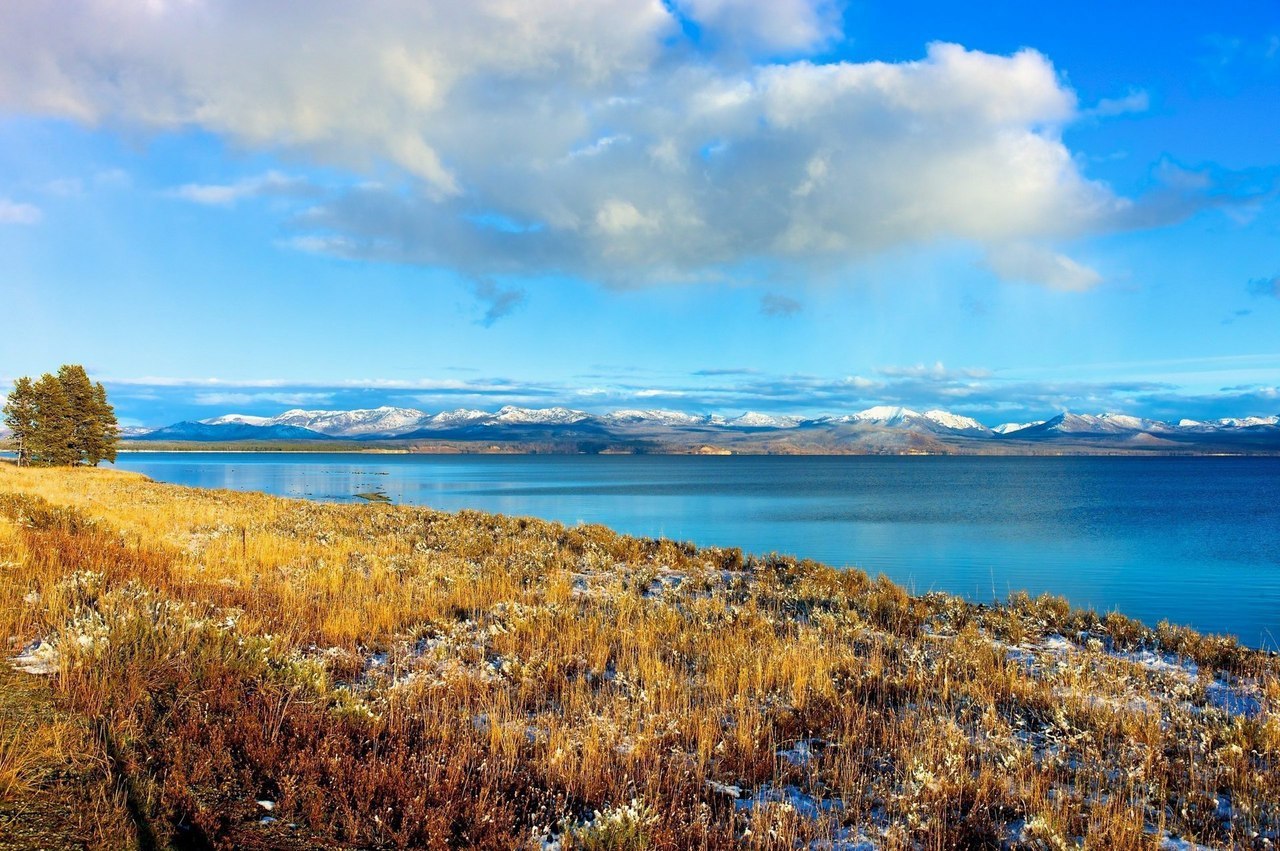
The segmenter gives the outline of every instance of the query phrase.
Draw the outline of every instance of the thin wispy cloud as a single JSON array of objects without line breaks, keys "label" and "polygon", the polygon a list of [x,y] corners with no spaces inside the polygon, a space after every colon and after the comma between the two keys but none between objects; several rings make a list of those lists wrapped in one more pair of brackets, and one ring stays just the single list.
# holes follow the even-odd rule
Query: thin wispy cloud
[{"label": "thin wispy cloud", "polygon": [[1100,100],[1091,108],[1084,112],[1089,115],[1101,118],[1111,117],[1121,115],[1146,112],[1150,107],[1150,95],[1144,90],[1132,90],[1124,96],[1115,98],[1104,98]]},{"label": "thin wispy cloud", "polygon": [[269,195],[294,195],[313,194],[313,190],[306,181],[274,171],[261,175],[247,178],[228,184],[185,184],[171,190],[172,196],[195,203],[213,206],[231,206],[244,199]]},{"label": "thin wispy cloud", "polygon": [[29,203],[17,202],[0,196],[0,224],[23,225],[33,225],[39,223],[44,217],[39,207]]},{"label": "thin wispy cloud", "polygon": [[918,364],[909,366],[882,366],[875,371],[881,375],[892,378],[926,378],[939,381],[960,381],[989,378],[993,374],[990,370],[978,368],[948,368],[940,360],[931,365]]},{"label": "thin wispy cloud", "polygon": [[258,392],[252,393],[215,392],[211,393],[197,393],[192,398],[192,402],[197,405],[218,407],[275,404],[291,406],[321,405],[333,402],[334,394],[327,392]]}]

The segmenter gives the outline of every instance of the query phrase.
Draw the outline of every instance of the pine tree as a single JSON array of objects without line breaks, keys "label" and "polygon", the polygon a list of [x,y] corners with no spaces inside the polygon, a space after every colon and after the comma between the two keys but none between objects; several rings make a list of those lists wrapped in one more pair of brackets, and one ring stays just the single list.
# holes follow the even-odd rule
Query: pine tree
[{"label": "pine tree", "polygon": [[19,378],[4,408],[5,422],[13,431],[19,454],[19,464],[68,465],[83,463],[95,466],[104,460],[115,462],[119,431],[114,409],[108,402],[104,385],[91,383],[82,365],[67,364],[60,367],[57,376],[46,374],[33,384],[28,377]]},{"label": "pine tree", "polygon": [[34,389],[31,380],[25,376],[17,379],[4,407],[5,424],[12,432],[17,448],[19,466],[30,464],[31,456],[31,442],[36,426],[37,411],[34,396]]},{"label": "pine tree", "polygon": [[46,373],[34,384],[35,424],[31,440],[32,457],[44,465],[69,465],[78,460],[79,454],[74,446],[75,432],[75,418],[64,388],[56,377]]},{"label": "pine tree", "polygon": [[108,403],[104,386],[100,382],[93,385],[92,411],[94,424],[90,439],[85,448],[85,461],[95,467],[100,461],[105,460],[114,463],[117,456],[116,445],[119,435],[118,425],[113,407]]},{"label": "pine tree", "polygon": [[82,366],[73,364],[65,364],[58,369],[57,378],[63,389],[69,407],[71,426],[70,446],[74,453],[73,463],[88,460],[91,446],[97,442],[96,437],[99,427],[95,410],[94,388]]}]

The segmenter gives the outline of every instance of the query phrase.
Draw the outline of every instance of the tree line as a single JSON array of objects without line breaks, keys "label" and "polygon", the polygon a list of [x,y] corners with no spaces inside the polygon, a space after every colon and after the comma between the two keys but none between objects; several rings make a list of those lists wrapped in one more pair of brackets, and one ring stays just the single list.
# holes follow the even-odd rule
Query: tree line
[{"label": "tree line", "polygon": [[108,402],[104,385],[91,382],[83,366],[70,364],[61,366],[56,375],[46,373],[35,381],[25,376],[17,379],[3,409],[5,425],[12,431],[12,440],[16,447],[19,465],[51,466],[85,464],[95,466],[102,461],[115,462],[118,426],[113,407]]}]

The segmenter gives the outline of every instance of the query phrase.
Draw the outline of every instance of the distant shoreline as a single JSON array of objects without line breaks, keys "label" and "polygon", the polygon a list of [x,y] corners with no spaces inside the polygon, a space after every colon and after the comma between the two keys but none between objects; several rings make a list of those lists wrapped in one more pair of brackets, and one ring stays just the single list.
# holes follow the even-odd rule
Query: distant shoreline
[{"label": "distant shoreline", "polygon": [[[865,457],[1216,457],[1251,458],[1280,457],[1280,448],[1255,448],[1227,451],[1202,448],[1174,448],[1166,447],[1138,448],[1083,444],[970,446],[951,446],[945,451],[915,448],[897,450],[886,448],[878,450],[857,446],[848,447],[760,444],[621,447],[580,446],[562,443],[518,443],[477,445],[460,442],[421,443],[410,445],[367,445],[345,441],[305,443],[283,443],[278,447],[256,441],[243,446],[225,442],[158,442],[154,445],[129,440],[117,448],[119,454],[171,453],[293,455],[322,454],[377,455],[446,455],[661,456],[665,457],[684,456]],[[13,455],[12,449],[0,443],[0,454]]]},{"label": "distant shoreline", "polygon": [[1029,447],[1025,452],[1004,445],[996,451],[871,451],[831,449],[811,450],[753,448],[694,448],[646,449],[641,451],[608,449],[593,451],[511,446],[497,447],[421,446],[405,447],[363,447],[347,445],[273,448],[259,446],[238,447],[221,444],[206,446],[193,443],[181,445],[167,444],[154,447],[126,446],[117,451],[122,454],[166,453],[257,454],[447,455],[651,456],[667,457],[686,456],[715,457],[729,456],[812,457],[1161,457],[1216,457],[1249,458],[1280,457],[1280,450],[1257,450],[1236,452],[1158,449],[1119,449],[1112,447]]}]

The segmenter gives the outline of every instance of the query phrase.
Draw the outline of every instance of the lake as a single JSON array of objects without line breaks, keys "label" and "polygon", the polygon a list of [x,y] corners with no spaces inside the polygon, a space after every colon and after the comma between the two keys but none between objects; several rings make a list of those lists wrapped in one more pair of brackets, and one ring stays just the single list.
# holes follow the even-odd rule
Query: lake
[{"label": "lake", "polygon": [[1003,600],[1012,589],[1061,594],[1077,605],[1121,612],[1153,624],[1164,618],[1205,631],[1233,633],[1249,645],[1275,648],[1280,641],[1280,458],[972,457],[425,456],[421,455],[148,452],[121,454],[118,466],[163,481],[208,488],[228,488],[319,500],[352,501],[358,491],[381,490],[393,501],[452,511],[467,508],[576,523],[600,523],[629,534],[741,547],[750,552],[782,552],[886,575],[915,592],[946,591],[977,601]]}]

